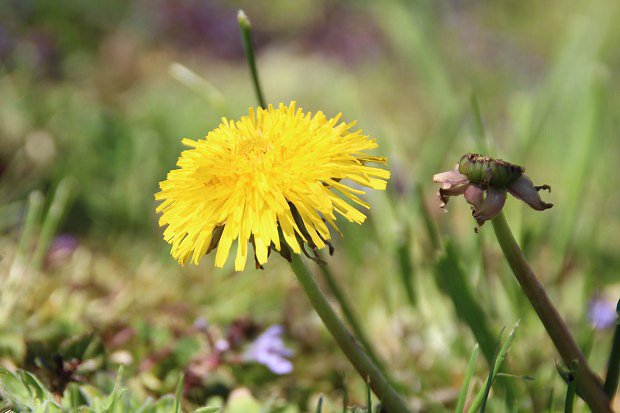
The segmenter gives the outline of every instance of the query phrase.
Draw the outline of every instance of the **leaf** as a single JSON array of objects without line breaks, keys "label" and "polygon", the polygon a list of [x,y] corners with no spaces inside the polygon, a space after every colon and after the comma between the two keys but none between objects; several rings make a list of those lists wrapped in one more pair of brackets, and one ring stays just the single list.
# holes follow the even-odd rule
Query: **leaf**
[{"label": "leaf", "polygon": [[[480,413],[484,413],[486,408],[486,404],[490,393],[490,390],[497,372],[497,361],[499,357],[499,354],[496,354],[495,361],[491,364],[492,366],[489,372],[483,394],[482,401],[480,407]],[[501,337],[504,331],[503,328],[499,335],[498,344],[498,351],[501,341]]]},{"label": "leaf", "polygon": [[367,403],[367,410],[368,412],[372,412],[372,396],[369,378],[366,382]]},{"label": "leaf", "polygon": [[101,392],[98,388],[90,385],[83,385],[79,387],[79,391],[80,395],[84,398],[88,406],[102,406],[105,398],[105,394]]},{"label": "leaf", "polygon": [[162,413],[168,413],[172,411],[176,408],[176,398],[169,394],[160,398],[153,404],[152,409],[153,412]]},{"label": "leaf", "polygon": [[504,343],[494,359],[493,366],[488,376],[487,386],[481,389],[474,400],[467,413],[473,413],[482,407],[488,395],[490,388],[498,374],[499,370],[509,351],[514,340],[516,332],[520,324],[520,319],[515,325],[512,330],[505,343]]},{"label": "leaf", "polygon": [[122,386],[122,379],[124,371],[124,367],[125,366],[121,365],[118,370],[118,371],[114,387],[112,392],[106,399],[102,410],[108,413],[112,413],[116,412],[117,404],[122,399],[126,392],[126,391]]},{"label": "leaf", "polygon": [[555,407],[554,390],[555,389],[551,388],[548,400],[546,412],[548,413],[552,413],[555,411]]},{"label": "leaf", "polygon": [[456,409],[455,412],[458,413],[462,413],[465,405],[466,399],[469,389],[470,383],[474,373],[479,352],[479,346],[480,345],[476,344],[473,350],[469,361],[467,366],[462,386],[460,391]]},{"label": "leaf", "polygon": [[319,398],[315,411],[315,413],[322,413],[323,398],[322,394]]},{"label": "leaf", "polygon": [[51,392],[32,374],[28,372],[20,370],[18,373],[21,379],[25,386],[29,389],[31,394],[34,392],[33,396],[37,399],[42,402],[48,401],[59,407],[55,402],[55,398]]},{"label": "leaf", "polygon": [[175,413],[181,413],[181,403],[183,395],[184,374],[180,373],[176,388],[175,395],[175,407],[174,409]]},{"label": "leaf", "polygon": [[472,291],[471,286],[467,283],[467,278],[459,262],[457,251],[453,244],[448,241],[445,245],[444,253],[440,256],[436,264],[435,271],[439,287],[451,298],[458,317],[468,325],[480,346],[482,352],[490,366],[493,361],[496,341],[489,325],[487,315]]},{"label": "leaf", "polygon": [[19,410],[28,410],[34,407],[32,404],[32,399],[30,391],[24,383],[13,373],[0,367],[0,394],[2,397],[10,402],[11,406]]},{"label": "leaf", "polygon": [[575,378],[575,374],[578,368],[579,364],[577,360],[574,360],[571,364],[570,369],[567,390],[566,395],[564,413],[572,413],[573,409],[575,396],[577,383]]}]

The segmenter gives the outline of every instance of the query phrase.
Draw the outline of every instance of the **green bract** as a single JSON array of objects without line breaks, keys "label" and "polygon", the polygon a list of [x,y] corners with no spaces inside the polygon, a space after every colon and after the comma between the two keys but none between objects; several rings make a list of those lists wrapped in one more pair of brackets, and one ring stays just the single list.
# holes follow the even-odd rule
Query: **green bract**
[{"label": "green bract", "polygon": [[494,159],[483,155],[470,153],[463,156],[460,160],[458,166],[458,171],[467,177],[470,182],[474,184],[479,184],[483,186],[492,186],[496,188],[502,188],[508,186],[519,178],[525,170],[522,166],[515,165],[500,159]]}]

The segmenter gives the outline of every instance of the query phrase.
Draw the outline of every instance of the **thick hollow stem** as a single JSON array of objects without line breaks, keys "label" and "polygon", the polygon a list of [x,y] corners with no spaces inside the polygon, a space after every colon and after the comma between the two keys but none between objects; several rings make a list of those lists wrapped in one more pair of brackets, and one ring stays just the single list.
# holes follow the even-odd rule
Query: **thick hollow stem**
[{"label": "thick hollow stem", "polygon": [[609,399],[603,389],[602,383],[589,366],[584,356],[560,315],[549,299],[544,288],[528,264],[509,227],[504,214],[501,213],[491,221],[499,244],[515,276],[543,324],[565,364],[570,367],[576,359],[578,367],[576,374],[576,383],[580,393],[585,401],[593,412],[600,413],[612,412]]},{"label": "thick hollow stem", "polygon": [[343,352],[364,380],[368,381],[372,390],[381,401],[387,412],[392,413],[405,413],[409,411],[405,403],[372,360],[367,355],[362,348],[347,330],[332,308],[311,274],[298,255],[294,255],[291,264],[296,277],[315,310]]}]

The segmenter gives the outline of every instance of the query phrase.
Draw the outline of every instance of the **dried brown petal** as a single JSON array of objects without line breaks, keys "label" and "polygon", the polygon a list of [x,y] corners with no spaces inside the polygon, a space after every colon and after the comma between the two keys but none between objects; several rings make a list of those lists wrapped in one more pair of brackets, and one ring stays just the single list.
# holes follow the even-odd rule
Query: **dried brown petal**
[{"label": "dried brown petal", "polygon": [[493,218],[502,210],[506,200],[506,189],[490,188],[486,191],[486,195],[480,208],[475,209],[472,215],[476,220],[479,226],[483,226],[484,222]]},{"label": "dried brown petal", "polygon": [[433,182],[438,183],[444,184],[444,188],[448,187],[455,185],[460,185],[465,184],[469,182],[468,178],[464,175],[457,171],[453,170],[452,171],[448,171],[433,175]]},{"label": "dried brown petal", "polygon": [[449,197],[463,195],[469,186],[468,183],[456,186],[452,186],[449,184],[444,184],[444,187],[439,189],[438,195],[441,201],[440,207],[444,210],[449,198]]},{"label": "dried brown petal", "polygon": [[484,198],[484,190],[476,185],[469,185],[464,193],[464,196],[467,202],[471,205],[476,209],[479,209],[482,205]]},{"label": "dried brown petal", "polygon": [[523,174],[521,177],[507,187],[508,191],[515,197],[525,202],[533,208],[533,209],[541,211],[551,208],[553,204],[542,201],[538,192],[542,189],[551,190],[550,186],[546,185],[539,186],[535,186],[531,180],[527,175]]}]

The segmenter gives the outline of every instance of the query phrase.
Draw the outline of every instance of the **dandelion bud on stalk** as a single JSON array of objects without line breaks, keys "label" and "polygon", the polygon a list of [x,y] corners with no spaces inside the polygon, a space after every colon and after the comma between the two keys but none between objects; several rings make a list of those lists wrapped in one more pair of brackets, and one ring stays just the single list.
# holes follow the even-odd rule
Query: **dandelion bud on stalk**
[{"label": "dandelion bud on stalk", "polygon": [[554,205],[543,201],[538,192],[542,189],[550,191],[550,185],[535,186],[528,176],[524,174],[525,168],[499,159],[495,159],[478,154],[465,154],[453,170],[436,174],[433,178],[434,182],[443,184],[438,193],[441,203],[441,208],[445,208],[449,198],[453,196],[464,195],[466,200],[472,207],[472,214],[479,227],[487,221],[498,215],[502,210],[506,200],[507,191],[516,198],[522,200],[534,209],[540,211],[550,208]]},{"label": "dandelion bud on stalk", "polygon": [[549,298],[544,288],[527,262],[515,239],[501,210],[505,204],[507,192],[526,203],[534,209],[541,211],[550,208],[554,205],[545,202],[540,198],[539,191],[543,189],[550,191],[550,185],[535,186],[530,178],[524,174],[525,168],[504,161],[477,154],[467,154],[462,157],[454,170],[440,173],[433,176],[434,182],[442,184],[438,194],[443,209],[451,196],[463,195],[472,208],[472,214],[478,226],[482,226],[486,221],[491,220],[497,240],[516,278],[563,360],[566,366],[573,366],[574,386],[579,389],[581,395],[592,411],[612,413],[608,396],[614,392],[617,385],[617,374],[613,374],[604,388],[599,377],[593,372],[562,317]]}]

